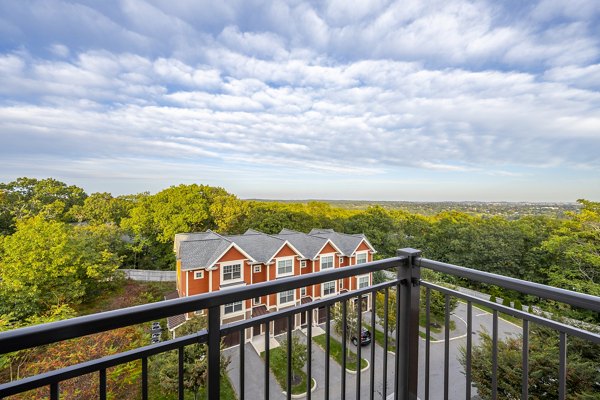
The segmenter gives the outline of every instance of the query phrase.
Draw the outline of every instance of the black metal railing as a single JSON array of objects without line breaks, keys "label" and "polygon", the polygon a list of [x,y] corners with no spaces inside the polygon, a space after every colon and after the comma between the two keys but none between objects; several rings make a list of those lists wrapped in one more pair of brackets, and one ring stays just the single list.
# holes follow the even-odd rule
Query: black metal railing
[{"label": "black metal railing", "polygon": [[[291,354],[294,315],[305,313],[307,334],[306,397],[310,400],[314,362],[324,362],[323,397],[345,399],[348,388],[346,376],[347,324],[347,303],[355,299],[361,308],[364,296],[371,296],[371,311],[357,313],[359,336],[364,316],[370,316],[373,338],[380,322],[383,326],[384,336],[380,360],[376,357],[374,340],[369,350],[370,372],[361,373],[362,348],[358,345],[354,397],[359,398],[387,398],[388,394],[400,399],[429,399],[431,395],[430,371],[431,367],[430,303],[431,291],[439,291],[445,295],[445,333],[443,373],[443,399],[450,398],[449,352],[450,296],[467,301],[467,319],[465,381],[465,398],[470,399],[472,394],[471,369],[473,339],[472,304],[480,304],[493,309],[492,398],[498,398],[498,313],[504,313],[523,320],[523,366],[522,397],[528,398],[528,338],[530,321],[558,330],[560,336],[559,379],[560,399],[566,398],[567,336],[572,335],[600,344],[600,335],[539,316],[491,302],[449,288],[420,280],[421,268],[506,288],[594,311],[600,312],[600,298],[420,258],[420,251],[404,248],[393,258],[214,292],[80,317],[67,320],[0,333],[0,354],[4,354],[155,320],[160,318],[207,309],[208,328],[196,333],[121,353],[104,357],[0,385],[0,398],[47,386],[52,400],[60,398],[60,382],[90,373],[98,373],[99,399],[107,398],[106,373],[108,368],[133,361],[142,360],[141,391],[143,400],[149,397],[148,374],[148,357],[168,351],[178,350],[178,399],[184,399],[184,348],[201,342],[207,346],[208,368],[208,399],[218,399],[220,395],[221,340],[224,336],[238,334],[240,339],[238,390],[239,399],[246,398],[246,379],[264,379],[264,399],[270,398],[270,328],[277,320],[286,319],[287,354]],[[221,325],[221,309],[222,305],[382,270],[395,270],[397,275],[392,280],[248,319]],[[245,331],[256,326],[264,326],[264,365],[263,378],[254,371],[250,377],[246,372]],[[343,354],[340,381],[331,380],[330,349],[332,307],[340,302],[343,324],[341,345]],[[312,348],[313,311],[325,308],[325,356],[324,360],[314,360]],[[378,320],[375,310],[375,293],[383,292],[384,317],[388,315],[388,301],[391,290],[396,293],[394,337],[388,337],[388,317]],[[425,339],[419,339],[420,286],[425,286]],[[287,399],[292,398],[292,372],[291,357],[287,357],[285,390]],[[423,365],[419,365],[419,340],[424,340],[425,354]],[[424,383],[419,390],[419,368],[424,368]],[[394,355],[387,355],[392,339],[397,347]],[[392,372],[388,367],[388,357],[393,357]],[[393,389],[388,389],[388,380],[392,380]],[[381,387],[375,384],[377,378],[381,378]],[[367,378],[369,382],[368,388],[363,384]]]}]

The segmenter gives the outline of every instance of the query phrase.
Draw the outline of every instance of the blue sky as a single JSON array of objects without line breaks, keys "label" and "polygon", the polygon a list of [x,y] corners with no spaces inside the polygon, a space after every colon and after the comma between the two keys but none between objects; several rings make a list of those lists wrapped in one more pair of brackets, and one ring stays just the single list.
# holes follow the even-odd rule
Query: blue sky
[{"label": "blue sky", "polygon": [[0,0],[0,181],[8,181],[20,176],[51,177],[84,187],[88,192],[107,191],[117,194],[156,191],[174,184],[193,182],[221,186],[243,198],[419,200],[548,201],[600,200],[600,2],[595,0],[499,1],[247,1],[52,1]]}]

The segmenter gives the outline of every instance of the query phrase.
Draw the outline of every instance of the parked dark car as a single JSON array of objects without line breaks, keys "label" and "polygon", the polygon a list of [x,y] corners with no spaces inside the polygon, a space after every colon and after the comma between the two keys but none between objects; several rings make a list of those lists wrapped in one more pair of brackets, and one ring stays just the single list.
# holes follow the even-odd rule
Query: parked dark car
[{"label": "parked dark car", "polygon": [[[367,345],[371,343],[371,335],[370,331],[362,327],[361,331],[361,335],[360,342],[362,346]],[[351,339],[352,343],[356,346],[358,346],[358,340],[356,336],[352,336]]]}]

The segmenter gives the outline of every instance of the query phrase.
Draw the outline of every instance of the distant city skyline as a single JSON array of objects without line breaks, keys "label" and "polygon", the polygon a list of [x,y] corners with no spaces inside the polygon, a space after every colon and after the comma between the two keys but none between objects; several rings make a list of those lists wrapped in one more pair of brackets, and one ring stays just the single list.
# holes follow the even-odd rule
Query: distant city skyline
[{"label": "distant city skyline", "polygon": [[159,191],[172,185],[195,183],[221,186],[241,198],[415,201],[492,201],[573,202],[580,198],[600,201],[600,31],[600,2],[592,0],[495,1],[438,0],[426,1],[207,1],[125,0],[115,3],[58,0],[0,1],[0,181],[7,182],[21,176],[58,179],[91,192],[106,191],[116,195]]}]

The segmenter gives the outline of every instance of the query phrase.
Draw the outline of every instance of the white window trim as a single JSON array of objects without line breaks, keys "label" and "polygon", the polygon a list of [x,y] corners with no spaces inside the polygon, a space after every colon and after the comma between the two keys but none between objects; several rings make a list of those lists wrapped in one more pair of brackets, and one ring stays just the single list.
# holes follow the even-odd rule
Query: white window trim
[{"label": "white window trim", "polygon": [[[258,296],[260,297],[253,298],[253,303],[254,305],[258,305],[262,304],[261,301],[262,296]],[[258,299],[259,301],[257,302],[256,300]]]},{"label": "white window trim", "polygon": [[295,304],[296,300],[296,292],[295,288],[284,292],[292,291],[293,293],[293,298],[291,301],[283,303],[280,302],[280,296],[282,292],[278,292],[277,295],[277,303],[278,307],[283,306],[294,304]]},{"label": "white window trim", "polygon": [[344,260],[344,257],[343,256],[339,256],[338,259],[338,263],[339,265],[343,264]]},{"label": "white window trim", "polygon": [[[228,262],[220,263],[220,282],[221,286],[224,284],[234,283],[239,282],[243,282],[244,280],[244,260],[235,260],[237,261],[232,261]],[[224,280],[223,276],[224,274],[224,267],[226,266],[235,265],[237,264],[241,265],[240,266],[240,278],[238,279],[234,279]]]},{"label": "white window trim", "polygon": [[330,269],[335,268],[335,253],[328,253],[324,254],[321,254],[319,260],[319,266],[320,270],[323,270],[323,258],[326,257],[332,257],[332,267],[325,269]]},{"label": "white window trim", "polygon": [[[236,316],[241,315],[245,313],[245,301],[243,300],[239,302],[243,303],[242,304],[242,307],[240,311],[235,311],[231,313],[225,313],[225,306],[227,305],[223,305],[222,304],[221,309],[222,316],[227,316],[228,318],[232,316]],[[238,302],[233,302],[236,303],[240,303]]]},{"label": "white window trim", "polygon": [[256,273],[260,273],[261,271],[261,265],[254,265],[253,268],[253,272]]},{"label": "white window trim", "polygon": [[306,292],[306,287],[302,287],[301,289],[300,287],[300,294],[301,298],[302,296],[306,296],[307,290]]},{"label": "white window trim", "polygon": [[[293,276],[294,274],[294,258],[296,257],[291,256],[290,257],[286,257],[276,258],[275,260],[276,274],[276,278],[284,277],[289,276]],[[279,267],[278,265],[280,261],[289,261],[287,260],[291,260],[292,268],[291,267],[291,272],[287,273],[280,274],[279,271]]]},{"label": "white window trim", "polygon": [[366,275],[361,275],[357,276],[357,289],[360,289],[360,280],[364,278],[367,278],[368,284],[367,282],[367,287],[371,285],[370,274],[364,274]]},{"label": "white window trim", "polygon": [[203,279],[204,275],[203,272],[205,271],[201,270],[199,271],[194,271],[194,278],[195,280],[202,279]]},{"label": "white window trim", "polygon": [[[334,296],[337,294],[338,290],[338,285],[337,280],[333,280],[335,281],[323,282],[321,285],[321,297],[329,297]],[[333,282],[334,284],[334,291],[331,293],[326,295],[325,293],[325,289],[324,288],[326,283],[330,283]]]},{"label": "white window trim", "polygon": [[361,252],[357,252],[355,258],[355,265],[358,265],[358,256],[364,254],[365,256],[365,263],[369,262],[368,259],[369,261],[368,255],[368,251],[359,251]]},{"label": "white window trim", "polygon": [[303,268],[307,267],[307,261],[305,260],[301,260],[300,263],[301,268]]}]

